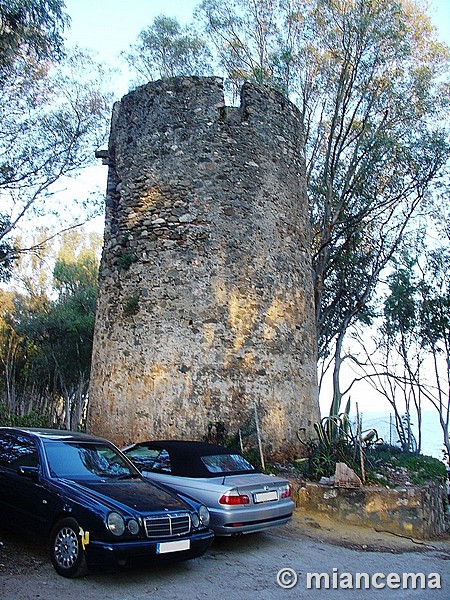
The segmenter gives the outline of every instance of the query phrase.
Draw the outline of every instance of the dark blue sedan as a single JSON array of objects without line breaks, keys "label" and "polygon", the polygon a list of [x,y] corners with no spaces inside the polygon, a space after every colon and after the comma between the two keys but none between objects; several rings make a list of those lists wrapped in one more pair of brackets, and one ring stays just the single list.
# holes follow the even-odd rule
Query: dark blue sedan
[{"label": "dark blue sedan", "polygon": [[67,431],[25,428],[0,428],[0,520],[48,541],[51,561],[57,572],[66,577],[74,577],[86,573],[89,565],[124,565],[135,562],[144,563],[167,560],[185,560],[202,555],[212,543],[214,535],[209,528],[209,513],[206,507],[144,479],[130,461],[111,443],[95,436]]}]

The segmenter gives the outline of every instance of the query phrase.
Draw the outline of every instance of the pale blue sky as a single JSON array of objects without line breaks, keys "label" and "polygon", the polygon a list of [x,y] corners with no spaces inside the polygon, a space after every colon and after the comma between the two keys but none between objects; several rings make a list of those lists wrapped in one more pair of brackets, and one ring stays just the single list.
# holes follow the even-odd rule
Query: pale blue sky
[{"label": "pale blue sky", "polygon": [[112,61],[120,52],[128,49],[131,44],[135,43],[141,30],[149,26],[155,17],[161,14],[178,18],[178,21],[187,23],[191,21],[194,8],[198,5],[200,0],[172,0],[168,1],[158,0],[65,0],[66,9],[71,18],[71,27],[67,35],[67,40],[70,45],[76,44],[84,48],[91,48],[97,51],[102,59]]}]

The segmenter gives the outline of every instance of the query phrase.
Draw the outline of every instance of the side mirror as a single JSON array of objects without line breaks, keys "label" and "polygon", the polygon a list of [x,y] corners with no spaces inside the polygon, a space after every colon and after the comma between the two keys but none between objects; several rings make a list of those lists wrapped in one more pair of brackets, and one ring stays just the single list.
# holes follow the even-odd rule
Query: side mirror
[{"label": "side mirror", "polygon": [[34,481],[38,481],[39,475],[39,468],[34,466],[20,466],[17,470],[17,474],[21,476],[26,477]]}]

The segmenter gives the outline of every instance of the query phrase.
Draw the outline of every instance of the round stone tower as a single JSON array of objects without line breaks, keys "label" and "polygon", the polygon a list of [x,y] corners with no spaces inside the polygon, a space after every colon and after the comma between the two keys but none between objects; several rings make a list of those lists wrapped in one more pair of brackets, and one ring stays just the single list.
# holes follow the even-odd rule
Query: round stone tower
[{"label": "round stone tower", "polygon": [[252,83],[243,85],[240,107],[225,107],[221,78],[176,78],[147,84],[126,95],[114,108],[108,153],[103,157],[109,166],[106,205],[105,243],[101,264],[89,403],[88,429],[121,444],[137,440],[163,438],[203,439],[211,423],[223,424],[228,434],[235,434],[257,409],[264,451],[271,456],[292,456],[298,452],[297,431],[304,427],[308,435],[319,416],[316,371],[316,354],[309,223],[305,185],[301,119],[298,110],[278,92]]}]

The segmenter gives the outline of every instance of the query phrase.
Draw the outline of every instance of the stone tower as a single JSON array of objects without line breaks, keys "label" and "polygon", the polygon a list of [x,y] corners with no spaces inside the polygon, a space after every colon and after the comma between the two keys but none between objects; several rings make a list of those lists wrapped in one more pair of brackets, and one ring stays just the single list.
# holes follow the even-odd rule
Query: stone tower
[{"label": "stone tower", "polygon": [[114,107],[109,147],[105,161],[109,166],[106,205],[105,243],[100,270],[88,421],[88,429],[123,445],[131,440],[166,438],[202,439],[211,423],[223,423],[228,433],[233,435],[252,414],[256,403],[264,449],[269,456],[294,455],[298,449],[297,431],[302,427],[311,433],[312,423],[319,419],[309,221],[305,187],[301,118],[295,106],[274,90],[252,84],[243,85],[240,107],[225,107],[221,78],[179,78],[149,83],[128,94]]}]

